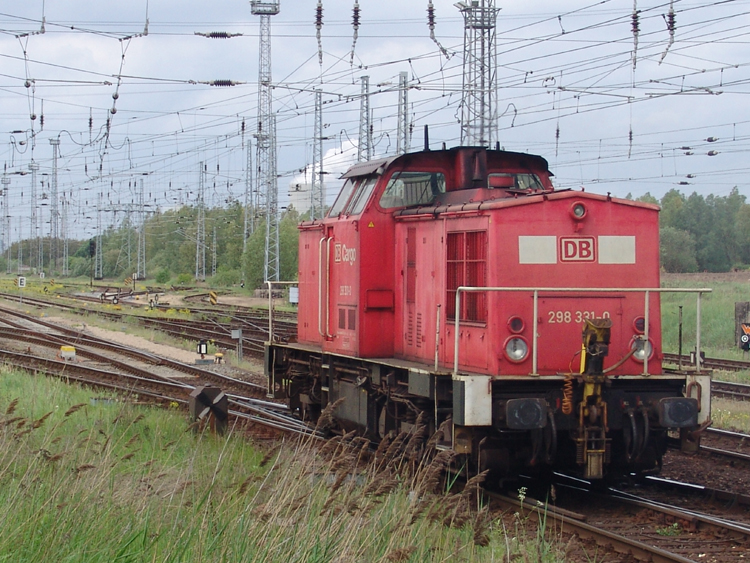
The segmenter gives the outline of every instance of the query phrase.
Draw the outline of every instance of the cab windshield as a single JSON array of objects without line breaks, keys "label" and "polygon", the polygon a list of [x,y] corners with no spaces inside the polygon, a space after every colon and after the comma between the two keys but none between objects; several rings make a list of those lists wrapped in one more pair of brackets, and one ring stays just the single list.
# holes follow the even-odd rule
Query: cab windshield
[{"label": "cab windshield", "polygon": [[379,201],[380,206],[385,209],[409,206],[430,204],[441,194],[445,193],[446,186],[444,173],[434,172],[401,171],[392,175]]}]

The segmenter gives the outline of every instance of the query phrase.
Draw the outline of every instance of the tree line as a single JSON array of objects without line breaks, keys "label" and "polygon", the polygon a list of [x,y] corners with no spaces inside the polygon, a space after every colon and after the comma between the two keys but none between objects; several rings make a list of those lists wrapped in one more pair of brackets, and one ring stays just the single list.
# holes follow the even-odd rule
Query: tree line
[{"label": "tree line", "polygon": [[710,272],[726,272],[736,268],[746,268],[750,263],[750,205],[746,203],[746,199],[735,186],[727,196],[701,195],[695,192],[688,196],[675,189],[670,190],[659,201],[648,193],[637,200],[660,205],[660,255],[662,268],[667,272],[684,273],[703,271]]},{"label": "tree line", "polygon": [[[189,206],[149,214],[144,222],[146,267],[147,277],[160,284],[191,283],[195,280],[197,252],[205,254],[206,277],[213,286],[227,286],[243,284],[249,288],[260,287],[264,280],[265,225],[261,217],[255,220],[243,253],[244,209],[238,202],[227,206],[205,209],[205,246],[199,247],[197,241],[197,208]],[[750,205],[736,187],[726,196],[692,194],[688,196],[675,189],[670,190],[659,200],[647,193],[636,200],[660,205],[660,252],[662,268],[668,272],[724,272],[750,265]],[[118,225],[109,226],[101,235],[103,277],[107,279],[124,279],[136,271],[139,227],[127,218]],[[280,280],[296,280],[298,259],[298,226],[301,216],[291,208],[282,213],[279,226],[280,242]],[[39,245],[37,241],[22,240],[5,249],[0,258],[0,271],[17,272],[35,272]],[[90,241],[94,239],[68,240],[68,269],[70,277],[93,277],[94,258],[91,253],[94,249]],[[47,275],[61,276],[62,241],[57,241],[57,268],[52,267],[50,253],[51,241],[46,237],[42,242],[44,271]]]}]

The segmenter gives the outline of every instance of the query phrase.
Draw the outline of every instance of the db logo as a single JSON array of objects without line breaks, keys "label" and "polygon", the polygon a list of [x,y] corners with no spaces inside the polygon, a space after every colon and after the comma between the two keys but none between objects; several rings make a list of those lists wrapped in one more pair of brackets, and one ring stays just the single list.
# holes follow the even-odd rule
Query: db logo
[{"label": "db logo", "polygon": [[560,238],[560,261],[593,262],[596,260],[595,251],[595,239],[590,237],[588,238]]},{"label": "db logo", "polygon": [[348,248],[344,245],[340,243],[336,243],[334,247],[334,259],[336,263],[343,262],[353,264],[356,259],[356,249],[352,248]]}]

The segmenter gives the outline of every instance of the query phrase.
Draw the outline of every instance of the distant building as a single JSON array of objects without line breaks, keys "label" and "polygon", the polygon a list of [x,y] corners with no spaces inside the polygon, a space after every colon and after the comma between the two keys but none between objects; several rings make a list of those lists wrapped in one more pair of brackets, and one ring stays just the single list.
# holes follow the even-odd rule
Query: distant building
[{"label": "distant building", "polygon": [[290,183],[288,192],[289,204],[291,206],[302,215],[306,213],[310,210],[312,204],[311,187],[311,183],[299,182],[300,178],[296,178]]}]

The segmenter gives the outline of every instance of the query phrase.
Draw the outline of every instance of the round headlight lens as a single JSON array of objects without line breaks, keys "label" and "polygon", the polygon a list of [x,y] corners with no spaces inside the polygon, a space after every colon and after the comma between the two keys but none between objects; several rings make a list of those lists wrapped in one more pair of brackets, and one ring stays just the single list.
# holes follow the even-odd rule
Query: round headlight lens
[{"label": "round headlight lens", "polygon": [[505,349],[505,354],[508,359],[513,362],[521,362],[527,357],[529,349],[525,340],[519,337],[513,337],[506,342]]},{"label": "round headlight lens", "polygon": [[584,203],[579,201],[580,202],[575,202],[570,206],[569,211],[570,215],[574,220],[578,221],[582,220],[586,217],[587,213],[587,208]]},{"label": "round headlight lens", "polygon": [[647,356],[650,358],[653,352],[653,348],[650,342],[640,339],[636,339],[638,340],[634,340],[632,347],[635,351],[632,357],[636,360],[641,362],[645,360]]},{"label": "round headlight lens", "polygon": [[642,316],[640,316],[635,318],[633,323],[633,327],[638,334],[643,334],[645,331],[645,318]]}]

